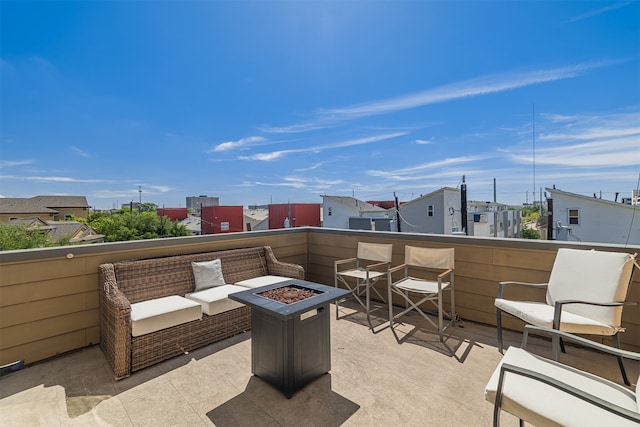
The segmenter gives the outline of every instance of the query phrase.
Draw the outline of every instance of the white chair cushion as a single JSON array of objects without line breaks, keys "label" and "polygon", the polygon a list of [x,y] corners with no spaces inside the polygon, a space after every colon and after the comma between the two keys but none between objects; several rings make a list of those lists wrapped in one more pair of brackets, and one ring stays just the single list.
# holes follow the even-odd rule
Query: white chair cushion
[{"label": "white chair cushion", "polygon": [[[410,277],[407,277],[393,284],[394,287],[404,290],[412,292],[425,293],[431,293],[435,294],[438,293],[438,283],[439,282]],[[449,286],[449,282],[442,282],[441,289],[444,290]]]},{"label": "white chair cushion", "polygon": [[247,290],[247,288],[235,285],[222,285],[201,291],[188,294],[185,297],[201,306],[204,313],[208,315],[212,315],[219,314],[245,305],[227,298],[229,294]]},{"label": "white chair cushion", "polygon": [[242,286],[248,288],[255,288],[268,285],[279,283],[290,280],[292,279],[289,277],[280,276],[266,275],[267,276],[262,276],[237,282],[236,281],[235,285]]},{"label": "white chair cushion", "polygon": [[[365,280],[367,276],[365,268],[356,268],[358,269],[353,269],[341,271],[338,271],[338,275],[356,278],[360,279]],[[382,272],[376,271],[369,271],[369,277],[370,279],[379,277],[387,274]]]},{"label": "white chair cushion", "polygon": [[202,311],[199,304],[180,296],[169,296],[161,298],[154,299],[132,304],[131,305],[132,336],[136,337],[181,324],[202,318]]},{"label": "white chair cushion", "polygon": [[[556,301],[567,300],[580,300],[603,303],[624,301],[626,296],[633,266],[633,257],[626,253],[560,248],[557,253],[548,283],[547,294],[547,303],[552,306]],[[618,327],[621,323],[622,307],[600,307],[589,305],[570,304],[565,307],[565,311],[592,318],[603,323]]]},{"label": "white chair cushion", "polygon": [[[530,324],[543,327],[552,328],[554,312],[554,308],[545,303],[514,301],[502,299],[495,299],[495,306],[503,311],[515,316]],[[592,319],[568,312],[563,310],[561,318],[561,330],[566,332],[582,334],[613,335],[619,330],[617,329]]]},{"label": "white chair cushion", "polygon": [[[503,386],[502,409],[534,425],[553,425],[576,426],[597,425],[602,426],[637,425],[589,403],[536,380],[507,372]],[[485,399],[491,403],[495,402],[501,365],[505,363],[540,373],[631,411],[638,412],[635,394],[631,390],[607,380],[552,361],[535,356],[520,348],[510,347],[491,377],[485,389]]]}]

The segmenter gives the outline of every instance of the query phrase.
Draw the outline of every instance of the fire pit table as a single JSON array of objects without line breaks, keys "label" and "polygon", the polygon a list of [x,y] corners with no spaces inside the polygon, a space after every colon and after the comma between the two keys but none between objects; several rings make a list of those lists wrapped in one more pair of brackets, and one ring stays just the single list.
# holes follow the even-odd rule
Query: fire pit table
[{"label": "fire pit table", "polygon": [[230,294],[228,298],[245,304],[251,308],[252,373],[269,383],[280,391],[288,398],[309,382],[330,371],[331,367],[330,340],[330,316],[329,303],[350,294],[347,290],[296,279],[292,279],[274,284]]}]

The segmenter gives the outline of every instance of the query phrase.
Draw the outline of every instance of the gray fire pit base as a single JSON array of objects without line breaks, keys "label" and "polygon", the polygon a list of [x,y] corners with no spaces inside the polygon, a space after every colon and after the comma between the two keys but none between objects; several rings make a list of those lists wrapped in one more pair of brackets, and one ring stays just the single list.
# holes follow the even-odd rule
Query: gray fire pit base
[{"label": "gray fire pit base", "polygon": [[288,398],[305,385],[331,370],[329,303],[323,305],[288,319],[279,318],[261,310],[252,309],[252,373],[270,384],[279,390]]}]

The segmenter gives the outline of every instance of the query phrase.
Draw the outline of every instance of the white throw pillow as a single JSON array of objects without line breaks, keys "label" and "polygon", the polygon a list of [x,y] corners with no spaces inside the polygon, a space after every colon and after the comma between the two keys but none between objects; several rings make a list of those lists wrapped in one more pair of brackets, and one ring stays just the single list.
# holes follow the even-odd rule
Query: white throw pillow
[{"label": "white throw pillow", "polygon": [[195,280],[195,291],[199,291],[213,287],[225,285],[224,277],[223,277],[220,258],[215,260],[204,262],[192,262],[192,266]]}]

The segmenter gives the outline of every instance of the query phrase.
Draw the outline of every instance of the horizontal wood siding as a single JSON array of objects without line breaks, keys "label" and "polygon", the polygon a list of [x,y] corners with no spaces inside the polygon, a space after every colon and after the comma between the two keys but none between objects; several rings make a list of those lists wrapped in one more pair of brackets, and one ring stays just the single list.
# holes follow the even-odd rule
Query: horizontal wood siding
[{"label": "horizontal wood siding", "polygon": [[[334,284],[334,261],[356,256],[358,242],[393,243],[393,266],[404,262],[404,245],[436,248],[453,247],[455,251],[455,268],[456,310],[462,319],[494,325],[496,321],[494,303],[497,293],[498,281],[518,281],[534,283],[544,283],[548,280],[558,248],[563,247],[634,253],[640,253],[640,247],[627,247],[592,244],[570,244],[566,242],[511,239],[480,238],[410,233],[394,233],[321,229],[309,233],[309,263],[308,276],[311,280],[330,285]],[[623,325],[627,332],[620,334],[623,348],[640,351],[640,306],[626,306],[623,311]],[[545,301],[545,290],[516,287],[506,289],[504,296],[511,299]],[[640,301],[640,272],[636,269],[626,301]],[[521,331],[524,323],[506,314],[503,318],[503,327]],[[386,292],[383,284],[378,289]],[[611,343],[606,338],[604,343]]]},{"label": "horizontal wood siding", "polygon": [[[101,263],[267,245],[272,247],[278,260],[300,264],[305,268],[307,280],[334,285],[334,261],[355,256],[358,241],[393,244],[393,265],[403,263],[405,245],[455,249],[455,278],[457,311],[462,319],[495,325],[494,301],[499,281],[511,280],[542,283],[548,279],[558,247],[592,248],[611,251],[640,252],[640,247],[627,248],[616,246],[521,240],[517,239],[488,239],[459,236],[340,230],[316,228],[287,229],[128,242],[4,252],[0,252],[0,365],[23,359],[30,363],[100,342],[98,314],[98,285],[97,268]],[[623,326],[628,330],[620,336],[624,347],[640,352],[640,306],[627,306],[623,313]],[[544,291],[512,289],[505,296],[516,299],[544,299]],[[640,301],[640,272],[636,271],[627,301]],[[521,330],[523,323],[504,315],[503,325],[508,329]],[[386,294],[386,289],[382,283],[379,289]]]},{"label": "horizontal wood siding", "polygon": [[97,265],[109,262],[186,254],[256,246],[271,246],[276,257],[281,261],[299,264],[307,269],[307,233],[302,230],[294,231],[236,233],[168,239],[64,247],[39,250],[15,251],[0,253],[0,366],[20,360],[30,363],[49,358],[58,354],[100,342]]}]

